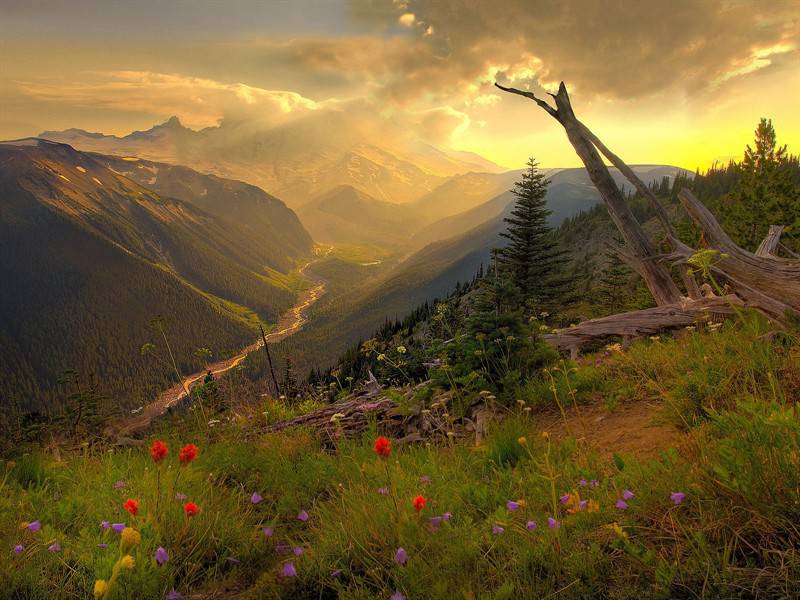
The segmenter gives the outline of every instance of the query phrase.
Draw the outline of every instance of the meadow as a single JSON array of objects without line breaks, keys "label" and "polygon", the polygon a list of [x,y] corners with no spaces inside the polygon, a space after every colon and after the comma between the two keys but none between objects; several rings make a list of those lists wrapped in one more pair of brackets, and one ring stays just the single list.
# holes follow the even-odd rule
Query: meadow
[{"label": "meadow", "polygon": [[[800,469],[800,427],[795,402],[800,392],[800,350],[793,335],[771,332],[764,319],[749,317],[722,325],[713,324],[634,343],[627,349],[616,344],[557,367],[521,387],[514,403],[503,409],[480,444],[462,432],[413,445],[383,437],[377,422],[360,438],[327,440],[310,430],[264,433],[266,423],[315,407],[312,402],[288,407],[276,401],[232,406],[210,426],[188,414],[163,421],[141,447],[18,447],[0,465],[0,591],[8,598],[353,598],[357,599],[652,598],[794,598],[800,581]],[[607,426],[584,418],[590,408],[612,414],[637,403],[653,405],[652,420],[674,430],[676,443],[648,452],[592,444],[591,430]],[[626,434],[624,420],[615,422],[620,439]]]}]

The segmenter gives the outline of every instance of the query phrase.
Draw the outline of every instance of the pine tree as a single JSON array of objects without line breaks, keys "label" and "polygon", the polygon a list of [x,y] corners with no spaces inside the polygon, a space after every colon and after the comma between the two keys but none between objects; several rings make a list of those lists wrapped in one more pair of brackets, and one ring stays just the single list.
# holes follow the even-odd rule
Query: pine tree
[{"label": "pine tree", "polygon": [[794,182],[792,170],[787,168],[789,159],[786,146],[778,146],[776,133],[771,120],[762,118],[755,132],[755,147],[747,145],[742,162],[738,166],[739,181],[725,205],[725,227],[737,243],[750,250],[755,250],[771,224],[787,225],[787,236],[791,238],[797,234],[795,228],[800,222],[800,187]]},{"label": "pine tree", "polygon": [[571,301],[573,283],[566,272],[567,254],[561,250],[547,219],[552,212],[547,207],[545,198],[549,182],[538,168],[538,164],[532,157],[528,162],[528,168],[512,191],[516,198],[516,204],[509,217],[504,220],[508,225],[507,230],[500,235],[508,240],[507,246],[501,249],[498,256],[500,272],[507,274],[512,282],[520,291],[526,305],[534,311],[553,312]]},{"label": "pine tree", "polygon": [[[620,312],[625,305],[627,298],[630,294],[629,285],[631,278],[631,271],[616,252],[610,250],[606,253],[607,263],[598,276],[599,286],[597,293],[598,299],[604,308],[612,314]],[[615,238],[616,244],[620,246],[624,243],[620,238]]]}]

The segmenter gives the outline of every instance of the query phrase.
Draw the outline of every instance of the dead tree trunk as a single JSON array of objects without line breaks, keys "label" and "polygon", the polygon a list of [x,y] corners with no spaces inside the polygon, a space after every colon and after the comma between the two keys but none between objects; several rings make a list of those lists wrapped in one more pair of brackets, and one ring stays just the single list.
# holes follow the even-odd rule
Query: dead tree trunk
[{"label": "dead tree trunk", "polygon": [[494,84],[502,90],[524,96],[533,100],[564,127],[570,142],[586,167],[589,177],[600,193],[612,219],[624,237],[627,247],[635,262],[634,266],[647,285],[657,304],[666,305],[678,302],[682,295],[665,266],[654,259],[656,253],[649,239],[630,209],[600,156],[594,144],[586,135],[587,129],[577,119],[572,109],[566,87],[562,81],[557,94],[553,95],[556,105],[556,109],[531,93]]},{"label": "dead tree trunk", "polygon": [[771,225],[768,233],[764,240],[760,244],[755,253],[756,256],[761,257],[770,257],[775,255],[775,252],[780,244],[780,239],[783,229],[783,225]]},{"label": "dead tree trunk", "polygon": [[[689,190],[683,189],[679,195],[682,205],[702,231],[708,247],[719,252],[710,268],[710,274],[729,289],[728,295],[719,297],[712,294],[702,298],[686,262],[697,252],[677,239],[665,211],[651,191],[621,159],[607,148],[592,132],[575,117],[563,81],[554,97],[555,108],[532,93],[495,84],[499,89],[531,99],[564,127],[569,139],[585,166],[590,178],[600,193],[613,220],[625,239],[628,252],[623,254],[627,262],[636,269],[643,278],[659,306],[655,309],[636,311],[588,321],[545,337],[552,344],[575,352],[582,343],[614,336],[633,337],[654,333],[662,329],[683,326],[712,315],[728,316],[739,306],[756,308],[778,323],[784,321],[789,313],[800,318],[800,260],[777,257],[774,252],[778,245],[782,228],[775,226],[755,254],[740,248],[727,236],[711,213]],[[601,158],[600,152],[651,202],[673,251],[666,255],[656,255],[650,241],[630,210]],[[668,262],[675,264],[681,273],[690,298],[682,296],[664,265]]]}]

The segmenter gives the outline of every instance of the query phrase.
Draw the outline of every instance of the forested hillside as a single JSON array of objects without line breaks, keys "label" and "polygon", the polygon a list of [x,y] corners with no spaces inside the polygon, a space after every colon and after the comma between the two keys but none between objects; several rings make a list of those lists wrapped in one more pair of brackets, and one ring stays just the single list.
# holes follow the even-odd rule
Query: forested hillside
[{"label": "forested hillside", "polygon": [[[0,294],[0,350],[7,357],[0,381],[1,405],[42,411],[57,410],[71,392],[57,383],[66,370],[77,370],[83,388],[96,387],[97,394],[107,397],[106,409],[141,404],[176,375],[160,330],[150,326],[151,320],[161,315],[179,369],[203,364],[195,355],[197,348],[209,348],[213,357],[222,357],[255,338],[258,318],[270,323],[294,300],[294,291],[288,287],[286,273],[301,257],[310,240],[293,215],[296,231],[294,250],[278,258],[274,241],[263,242],[264,231],[213,215],[180,200],[163,197],[110,170],[95,157],[80,153],[65,145],[31,140],[0,145],[0,273],[7,284]],[[156,356],[142,356],[140,350],[147,341],[157,344]],[[292,229],[278,223],[289,238]]]}]

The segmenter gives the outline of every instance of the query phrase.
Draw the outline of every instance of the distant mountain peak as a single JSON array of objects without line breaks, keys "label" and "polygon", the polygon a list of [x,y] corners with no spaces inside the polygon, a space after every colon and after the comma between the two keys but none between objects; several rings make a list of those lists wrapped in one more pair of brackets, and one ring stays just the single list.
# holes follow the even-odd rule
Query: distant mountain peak
[{"label": "distant mountain peak", "polygon": [[159,127],[181,128],[181,129],[185,128],[181,122],[178,116],[173,115]]}]

